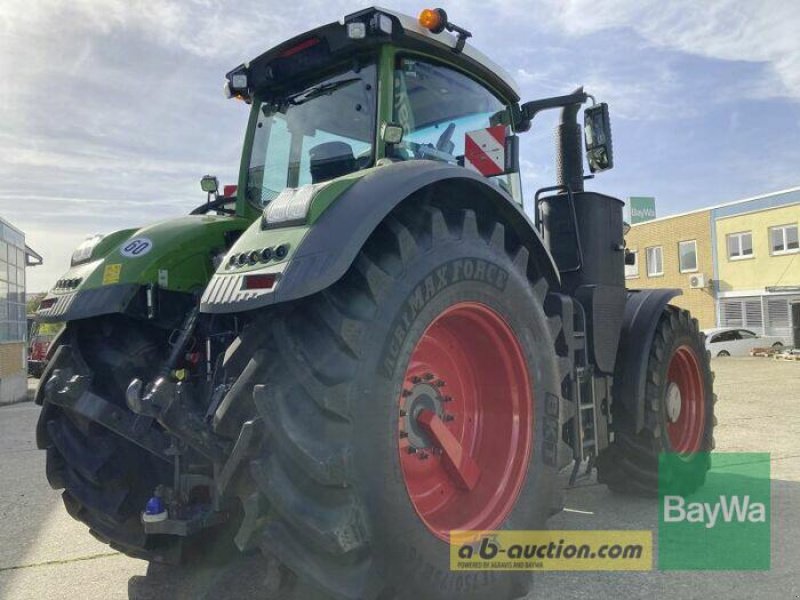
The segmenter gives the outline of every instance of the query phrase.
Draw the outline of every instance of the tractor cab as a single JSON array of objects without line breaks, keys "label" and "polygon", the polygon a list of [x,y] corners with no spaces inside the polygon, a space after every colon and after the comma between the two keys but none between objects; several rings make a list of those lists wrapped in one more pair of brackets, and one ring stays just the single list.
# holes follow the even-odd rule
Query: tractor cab
[{"label": "tractor cab", "polygon": [[[371,8],[345,17],[343,21],[323,26],[279,45],[228,73],[225,88],[227,95],[253,105],[244,150],[243,169],[239,180],[240,198],[252,209],[262,210],[286,190],[303,190],[291,211],[284,207],[285,193],[266,217],[268,221],[282,223],[301,220],[314,192],[332,180],[398,161],[432,160],[471,168],[480,172],[521,203],[513,117],[519,99],[514,82],[502,69],[464,42],[470,33],[449,23],[445,11],[424,11],[419,20],[383,9]],[[446,33],[449,26],[456,36]]]}]

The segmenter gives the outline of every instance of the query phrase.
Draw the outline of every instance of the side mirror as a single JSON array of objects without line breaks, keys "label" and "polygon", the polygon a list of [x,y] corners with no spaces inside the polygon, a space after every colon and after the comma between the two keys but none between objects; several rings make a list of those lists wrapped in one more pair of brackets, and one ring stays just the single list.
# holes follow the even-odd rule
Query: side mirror
[{"label": "side mirror", "polygon": [[219,186],[218,179],[214,176],[206,175],[201,178],[201,190],[209,194],[214,194],[218,192]]},{"label": "side mirror", "polygon": [[591,173],[613,169],[613,150],[608,105],[604,102],[584,109],[584,131],[587,160]]}]

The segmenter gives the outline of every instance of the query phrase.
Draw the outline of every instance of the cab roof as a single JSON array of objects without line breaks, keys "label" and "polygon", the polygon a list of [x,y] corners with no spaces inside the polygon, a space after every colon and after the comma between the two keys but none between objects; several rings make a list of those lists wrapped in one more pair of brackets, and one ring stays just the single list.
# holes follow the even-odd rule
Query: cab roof
[{"label": "cab roof", "polygon": [[[232,94],[246,97],[255,92],[270,89],[278,90],[289,85],[296,85],[297,81],[317,75],[320,70],[383,44],[392,43],[400,48],[421,51],[454,63],[493,88],[509,102],[519,102],[518,86],[508,72],[467,42],[459,52],[456,37],[446,32],[435,34],[421,26],[417,19],[388,9],[373,7],[344,16],[340,21],[328,24],[303,33],[274,47],[248,62],[238,66],[226,75]],[[348,26],[353,23],[364,23],[364,38],[353,38],[348,35]],[[233,76],[247,74],[247,91],[235,88]]]},{"label": "cab roof", "polygon": [[[397,18],[406,33],[421,36],[430,43],[440,46],[457,55],[454,51],[456,40],[454,36],[446,32],[435,34],[421,26],[418,19],[404,14],[380,7],[374,7],[368,10],[391,15]],[[490,59],[467,41],[461,53],[467,58],[481,66],[483,70],[493,74],[497,79],[501,80],[505,87],[519,100],[519,87],[508,71]],[[347,17],[343,19],[346,23]]]}]

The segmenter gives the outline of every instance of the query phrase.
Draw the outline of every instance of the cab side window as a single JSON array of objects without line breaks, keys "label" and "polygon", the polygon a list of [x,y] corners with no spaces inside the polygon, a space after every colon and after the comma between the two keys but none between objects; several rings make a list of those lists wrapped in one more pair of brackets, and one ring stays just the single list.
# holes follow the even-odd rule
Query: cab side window
[{"label": "cab side window", "polygon": [[463,160],[466,133],[506,122],[507,107],[489,91],[476,81],[450,68],[430,62],[408,58],[399,58],[396,66],[394,78],[394,122],[402,125],[404,132],[403,141],[399,146],[396,158],[422,158],[462,164]]}]

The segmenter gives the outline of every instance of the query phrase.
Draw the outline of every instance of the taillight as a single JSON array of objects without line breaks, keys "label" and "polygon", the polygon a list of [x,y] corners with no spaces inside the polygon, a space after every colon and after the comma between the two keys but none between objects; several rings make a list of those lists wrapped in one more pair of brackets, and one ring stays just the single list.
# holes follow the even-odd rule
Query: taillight
[{"label": "taillight", "polygon": [[277,274],[273,273],[268,274],[258,274],[246,275],[244,278],[243,287],[245,290],[266,289],[271,289],[274,285],[277,279]]},{"label": "taillight", "polygon": [[284,58],[292,56],[296,54],[314,46],[320,43],[320,39],[315,37],[313,38],[309,38],[283,51],[279,56],[279,58]]}]

